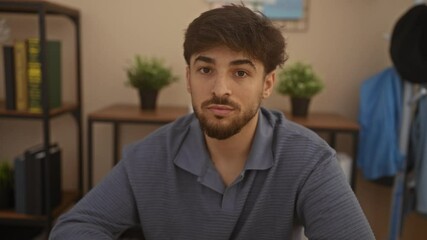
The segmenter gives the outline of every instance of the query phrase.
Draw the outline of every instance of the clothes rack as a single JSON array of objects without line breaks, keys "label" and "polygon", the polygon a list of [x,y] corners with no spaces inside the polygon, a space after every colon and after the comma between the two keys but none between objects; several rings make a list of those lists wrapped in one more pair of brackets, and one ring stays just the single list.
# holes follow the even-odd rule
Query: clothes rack
[{"label": "clothes rack", "polygon": [[[399,149],[404,158],[402,163],[398,171],[395,176],[392,194],[392,200],[389,227],[389,240],[396,240],[400,239],[404,221],[408,210],[404,207],[408,201],[405,197],[409,191],[409,179],[408,174],[409,166],[408,162],[414,156],[409,156],[410,154],[408,150],[411,136],[411,126],[416,119],[415,108],[419,104],[421,99],[427,95],[427,91],[423,84],[427,81],[423,65],[421,53],[413,46],[419,46],[421,40],[415,37],[409,38],[412,45],[401,45],[403,36],[415,36],[413,35],[405,35],[410,33],[412,34],[420,32],[420,23],[425,23],[425,14],[425,8],[426,0],[413,0],[413,7],[396,24],[393,34],[396,34],[395,45],[391,44],[391,55],[393,63],[401,70],[401,75],[403,82],[403,100],[399,139]],[[411,55],[406,53],[411,51],[412,49],[420,55]],[[409,12],[413,14],[408,18]],[[405,29],[401,28],[405,25]],[[411,60],[415,61],[411,64]],[[403,35],[402,31],[406,32]],[[421,150],[421,155],[424,154]]]},{"label": "clothes rack", "polygon": [[403,219],[403,202],[405,189],[407,161],[406,159],[408,146],[410,129],[412,118],[413,107],[414,103],[413,98],[413,84],[409,82],[404,81],[403,90],[403,101],[402,118],[400,132],[400,139],[399,146],[401,153],[406,157],[400,169],[397,173],[395,177],[392,196],[391,213],[389,232],[389,240],[395,240],[399,239],[401,231]]}]

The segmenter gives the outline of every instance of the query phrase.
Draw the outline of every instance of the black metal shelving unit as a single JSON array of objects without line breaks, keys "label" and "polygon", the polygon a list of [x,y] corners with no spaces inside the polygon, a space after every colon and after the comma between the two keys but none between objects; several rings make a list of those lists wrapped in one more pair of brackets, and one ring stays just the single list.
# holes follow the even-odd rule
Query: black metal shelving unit
[{"label": "black metal shelving unit", "polygon": [[[49,85],[43,76],[41,81],[42,89],[42,114],[36,114],[27,112],[6,110],[4,101],[0,101],[0,118],[5,118],[28,119],[42,122],[43,133],[42,140],[45,149],[47,150],[52,141],[50,137],[51,131],[50,121],[54,118],[67,114],[71,114],[75,120],[77,132],[77,140],[76,145],[78,156],[77,162],[78,170],[78,188],[75,192],[63,192],[62,203],[54,209],[51,209],[49,188],[47,188],[45,199],[46,215],[29,215],[16,213],[12,210],[0,210],[0,225],[40,226],[45,227],[50,230],[53,220],[57,217],[72,204],[82,196],[83,190],[83,150],[82,115],[81,57],[80,26],[80,14],[78,10],[71,8],[62,5],[41,0],[0,0],[0,13],[17,14],[33,14],[37,16],[39,28],[40,50],[41,74],[45,77],[47,73],[46,58],[47,60],[46,43],[46,18],[51,15],[62,16],[71,20],[75,28],[76,74],[76,91],[75,102],[71,103],[63,103],[61,107],[56,109],[50,109],[49,104]],[[47,173],[51,172],[47,163],[44,170]],[[46,186],[49,186],[48,178],[46,177]],[[47,162],[51,156],[47,154]]]}]

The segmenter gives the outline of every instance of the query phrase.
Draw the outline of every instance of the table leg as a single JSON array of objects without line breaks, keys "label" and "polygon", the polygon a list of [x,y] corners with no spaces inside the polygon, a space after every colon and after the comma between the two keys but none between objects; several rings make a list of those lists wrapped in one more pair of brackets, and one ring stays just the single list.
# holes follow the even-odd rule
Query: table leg
[{"label": "table leg", "polygon": [[[353,132],[353,153],[352,166],[350,172],[350,185],[353,191],[355,192],[356,183],[357,167],[357,160],[358,140],[358,132]],[[337,136],[336,132],[331,132],[330,135],[330,146],[335,149],[337,140],[336,138]]]},{"label": "table leg", "polygon": [[337,135],[336,132],[332,131],[330,134],[330,146],[334,149],[336,149],[336,139]]},{"label": "table leg", "polygon": [[354,192],[356,192],[357,168],[357,160],[358,146],[359,138],[359,134],[357,131],[353,133],[353,152],[354,150],[353,156],[354,156],[352,164],[351,176],[351,180],[350,185]]},{"label": "table leg", "polygon": [[113,166],[117,164],[120,158],[119,153],[120,146],[119,145],[119,134],[120,130],[119,127],[119,123],[115,122],[113,124]]},{"label": "table leg", "polygon": [[88,124],[88,140],[87,138],[88,144],[88,150],[87,169],[87,179],[88,183],[87,190],[89,191],[92,187],[92,178],[93,168],[92,170],[93,165],[92,160],[93,162],[93,145],[92,140],[93,142],[92,130],[93,126],[93,122],[89,117],[88,121],[87,126]]}]

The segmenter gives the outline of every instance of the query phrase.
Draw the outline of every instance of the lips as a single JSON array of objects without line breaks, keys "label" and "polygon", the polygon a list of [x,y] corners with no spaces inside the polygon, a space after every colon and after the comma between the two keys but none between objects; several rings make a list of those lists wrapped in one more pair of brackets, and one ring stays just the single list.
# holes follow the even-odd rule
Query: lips
[{"label": "lips", "polygon": [[221,105],[213,104],[215,105],[210,105],[206,108],[210,111],[215,115],[220,116],[226,116],[231,113],[234,109],[233,107],[226,105]]}]

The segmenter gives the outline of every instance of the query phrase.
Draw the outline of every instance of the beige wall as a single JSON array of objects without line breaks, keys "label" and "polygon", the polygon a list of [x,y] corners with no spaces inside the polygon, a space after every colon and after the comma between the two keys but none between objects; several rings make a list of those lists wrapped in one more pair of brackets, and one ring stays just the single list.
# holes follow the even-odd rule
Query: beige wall
[{"label": "beige wall", "polygon": [[[52,1],[80,9],[82,22],[83,104],[85,114],[112,103],[120,102],[137,103],[137,92],[123,84],[126,79],[124,69],[135,54],[140,54],[164,58],[182,79],[164,90],[160,94],[159,104],[188,105],[189,97],[185,90],[184,68],[185,64],[182,55],[183,32],[190,21],[208,8],[208,4],[203,0],[167,1],[117,0],[56,0]],[[308,28],[307,32],[284,32],[288,42],[289,61],[303,60],[311,64],[324,80],[326,86],[325,90],[314,98],[310,111],[327,111],[339,113],[353,119],[357,120],[359,87],[363,80],[390,65],[388,50],[388,44],[383,35],[391,32],[393,26],[398,17],[413,3],[409,0],[310,0]],[[41,123],[32,121],[9,119],[0,119],[0,156],[11,159],[25,148],[41,141]],[[70,83],[76,77],[73,68],[74,55],[73,48],[73,27],[67,19],[53,17],[48,20],[48,37],[63,41],[63,63],[64,100],[73,100],[75,88]],[[75,137],[72,118],[67,115],[53,121],[53,139],[59,141],[64,150],[64,188],[75,188],[75,163],[76,155],[74,151]],[[111,127],[101,124],[95,127],[95,182],[99,181],[110,169],[111,159]],[[37,33],[35,18],[31,16],[19,17],[1,14],[10,22],[15,39]],[[142,137],[155,127],[127,126],[122,129],[122,142],[127,143]],[[275,93],[264,104],[268,107],[289,110],[288,99]],[[3,89],[0,93],[0,98],[4,97]]]}]

